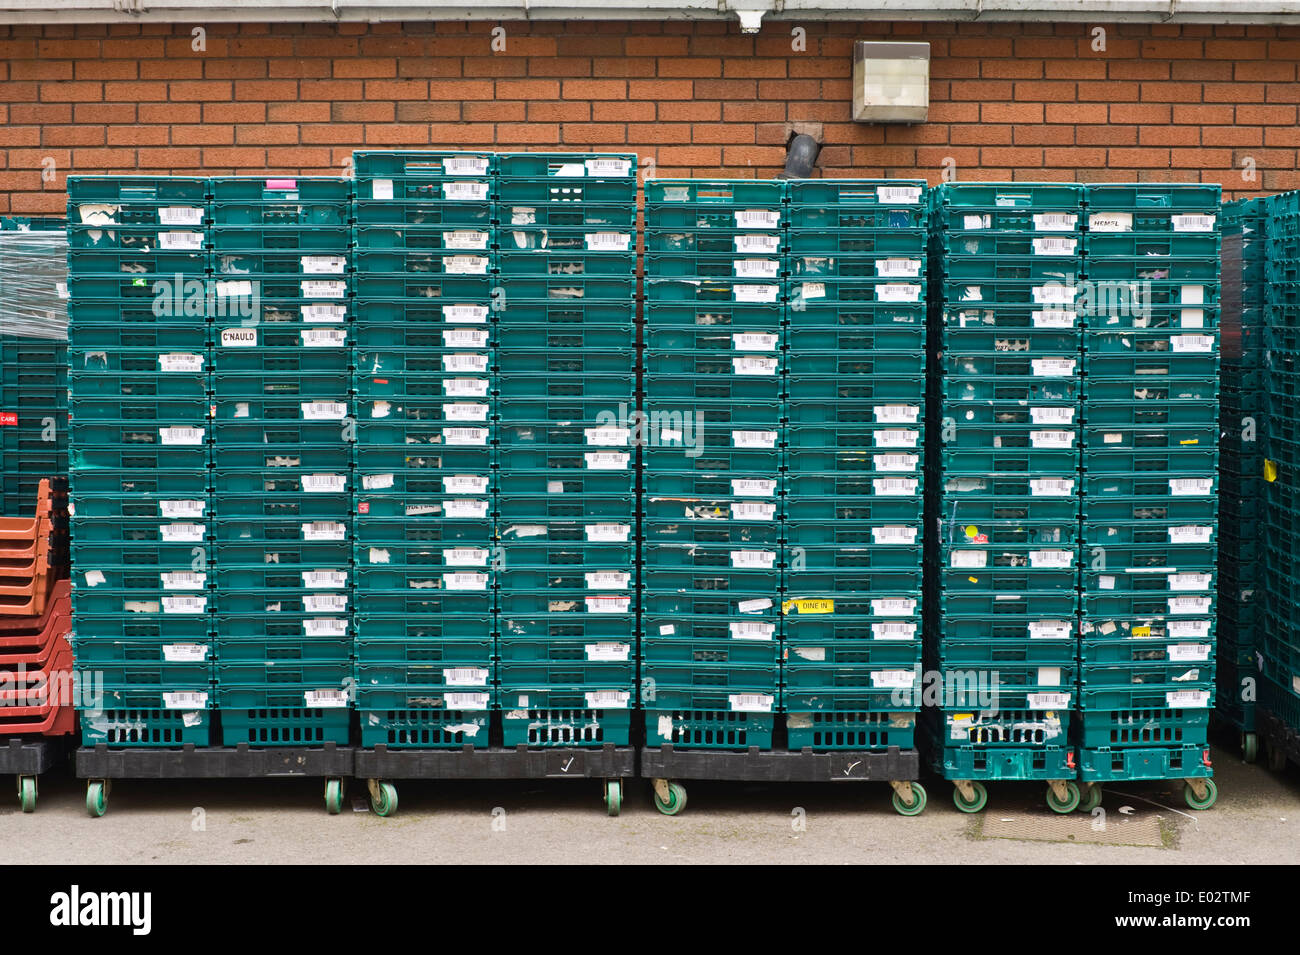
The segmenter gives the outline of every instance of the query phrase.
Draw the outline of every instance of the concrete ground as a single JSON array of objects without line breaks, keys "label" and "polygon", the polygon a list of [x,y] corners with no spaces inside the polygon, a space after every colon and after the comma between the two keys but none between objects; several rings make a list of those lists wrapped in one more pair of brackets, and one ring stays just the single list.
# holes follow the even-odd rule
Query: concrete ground
[{"label": "concrete ground", "polygon": [[[575,780],[499,784],[399,782],[400,809],[388,819],[369,813],[362,781],[352,781],[343,815],[331,817],[325,813],[322,783],[312,780],[218,781],[115,781],[104,818],[91,819],[84,810],[85,785],[63,769],[41,779],[38,811],[21,814],[9,781],[0,804],[0,835],[9,865],[52,864],[462,863],[946,863],[1177,864],[1296,863],[1300,857],[1300,770],[1293,766],[1281,775],[1241,762],[1235,753],[1218,748],[1213,756],[1221,796],[1212,811],[1188,812],[1179,790],[1161,784],[1117,786],[1106,792],[1104,819],[1077,813],[1064,822],[1045,807],[1041,784],[1013,783],[991,786],[989,807],[981,817],[961,814],[952,805],[950,784],[926,778],[930,804],[922,816],[904,819],[891,809],[887,784],[831,786],[688,783],[689,806],[679,817],[664,817],[651,806],[647,781],[631,781],[620,818],[605,816],[598,782]],[[1015,832],[1013,838],[989,836],[985,826]],[[1145,846],[1104,843],[1152,842]]]}]

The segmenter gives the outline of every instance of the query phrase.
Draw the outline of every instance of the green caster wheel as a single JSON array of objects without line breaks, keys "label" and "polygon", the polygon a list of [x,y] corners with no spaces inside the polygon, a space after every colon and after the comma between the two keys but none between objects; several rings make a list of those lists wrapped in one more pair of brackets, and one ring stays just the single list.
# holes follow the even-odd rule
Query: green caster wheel
[{"label": "green caster wheel", "polygon": [[1095,809],[1099,807],[1102,801],[1103,797],[1102,787],[1095,783],[1087,786],[1083,793],[1078,808],[1085,813],[1090,813]]},{"label": "green caster wheel", "polygon": [[1198,798],[1194,789],[1190,784],[1185,784],[1184,795],[1186,805],[1195,810],[1205,810],[1211,808],[1216,802],[1218,793],[1217,786],[1212,779],[1207,778],[1202,781],[1207,789],[1203,798]]},{"label": "green caster wheel", "polygon": [[325,791],[325,799],[328,814],[338,814],[342,811],[343,797],[343,784],[341,779],[334,778],[326,780]]},{"label": "green caster wheel", "polygon": [[37,781],[35,776],[20,776],[18,781],[19,796],[22,812],[31,814],[35,810],[37,798]]},{"label": "green caster wheel", "polygon": [[104,782],[96,780],[88,783],[87,787],[86,806],[88,814],[93,818],[103,817],[106,810],[106,794]]},{"label": "green caster wheel", "polygon": [[654,802],[656,809],[664,815],[671,816],[679,814],[686,807],[687,795],[684,786],[675,782],[668,782],[666,796],[661,796],[658,785],[654,791]]},{"label": "green caster wheel", "polygon": [[1259,742],[1257,734],[1253,732],[1243,732],[1241,739],[1241,744],[1242,754],[1244,762],[1252,764],[1257,761],[1259,749]]},{"label": "green caster wheel", "polygon": [[1282,772],[1286,769],[1287,757],[1284,751],[1279,747],[1270,743],[1266,748],[1267,766],[1270,771],[1277,772]]},{"label": "green caster wheel", "polygon": [[372,812],[381,817],[387,817],[396,812],[398,805],[398,796],[394,784],[382,782],[377,784],[371,795],[370,802]]},{"label": "green caster wheel", "polygon": [[622,801],[622,783],[618,780],[608,780],[605,784],[605,800],[608,816],[615,817],[620,814]]},{"label": "green caster wheel", "polygon": [[1059,798],[1053,788],[1049,786],[1046,797],[1048,806],[1055,812],[1059,814],[1069,814],[1079,807],[1081,800],[1081,795],[1077,783],[1068,780],[1065,784],[1066,794],[1064,799]]},{"label": "green caster wheel", "polygon": [[988,795],[986,787],[981,782],[972,782],[973,798],[968,801],[963,795],[960,787],[954,790],[953,799],[957,808],[964,813],[976,813],[982,810],[987,803]]},{"label": "green caster wheel", "polygon": [[913,798],[911,803],[904,802],[901,796],[896,790],[893,794],[892,801],[894,809],[903,816],[917,816],[925,809],[927,802],[927,792],[919,782],[912,782],[911,787]]}]

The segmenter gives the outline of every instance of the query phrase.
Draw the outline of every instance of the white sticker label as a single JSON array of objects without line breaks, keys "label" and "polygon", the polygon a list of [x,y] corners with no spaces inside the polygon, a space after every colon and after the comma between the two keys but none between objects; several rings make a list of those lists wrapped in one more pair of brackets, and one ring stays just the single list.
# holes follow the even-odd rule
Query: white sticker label
[{"label": "white sticker label", "polygon": [[775,516],[775,504],[763,501],[739,501],[731,504],[731,514],[733,519],[740,521],[773,521]]},{"label": "white sticker label", "polygon": [[202,614],[207,612],[207,596],[186,596],[163,596],[161,600],[163,614]]},{"label": "white sticker label", "polygon": [[301,329],[300,336],[304,347],[335,348],[345,347],[346,342],[346,333],[343,329],[325,328]]},{"label": "white sticker label", "polygon": [[317,637],[343,637],[347,635],[348,623],[347,618],[308,618],[303,620],[303,631],[306,636]]},{"label": "white sticker label", "polygon": [[890,283],[886,283],[876,286],[876,297],[878,301],[887,302],[896,302],[913,303],[920,300],[921,292],[921,285]]},{"label": "white sticker label", "polygon": [[489,309],[486,305],[466,304],[442,306],[443,319],[449,323],[472,323],[479,324],[486,323]]},{"label": "white sticker label", "polygon": [[206,661],[210,648],[208,644],[166,644],[162,647],[165,662],[201,662]]},{"label": "white sticker label", "polygon": [[202,445],[204,441],[205,429],[201,428],[192,428],[172,427],[159,429],[160,440],[163,445],[194,446]]},{"label": "white sticker label", "polygon": [[777,301],[780,289],[778,285],[737,284],[733,288],[734,299],[738,302],[753,303],[773,303]]},{"label": "white sticker label", "polygon": [[304,587],[309,588],[338,589],[345,588],[348,582],[348,575],[346,571],[323,570],[325,571],[305,571],[301,572]]},{"label": "white sticker label", "polygon": [[176,709],[189,710],[206,709],[209,695],[205,692],[193,691],[165,691],[162,695],[165,709]]},{"label": "white sticker label", "polygon": [[489,481],[488,477],[477,475],[454,475],[442,477],[442,483],[445,492],[451,494],[467,493],[474,494],[481,494],[487,492]]},{"label": "white sticker label", "polygon": [[732,358],[733,370],[738,375],[763,376],[773,376],[777,373],[778,362],[777,358],[747,357]]},{"label": "white sticker label", "polygon": [[585,238],[586,249],[590,251],[609,251],[626,252],[630,250],[632,237],[627,233],[600,232],[596,233],[586,233]]},{"label": "white sticker label", "polygon": [[1167,692],[1166,697],[1167,706],[1171,708],[1209,708],[1210,692],[1205,690],[1184,690]]},{"label": "white sticker label", "polygon": [[631,598],[624,596],[589,596],[584,599],[588,613],[612,613],[621,614],[630,612]]},{"label": "white sticker label", "polygon": [[452,591],[482,591],[487,589],[488,575],[484,573],[458,572],[442,574],[445,589]]},{"label": "white sticker label", "polygon": [[769,641],[773,639],[775,634],[775,627],[773,623],[758,621],[731,621],[729,625],[729,631],[732,638],[746,640],[758,640]]},{"label": "white sticker label", "polygon": [[1034,230],[1039,231],[1071,231],[1075,229],[1077,224],[1077,218],[1076,214],[1058,213],[1038,213],[1033,215]]},{"label": "white sticker label", "polygon": [[1171,224],[1174,232],[1213,232],[1216,219],[1215,215],[1194,214],[1176,214],[1171,216]]},{"label": "white sticker label", "polygon": [[465,353],[461,352],[442,356],[442,360],[444,371],[451,373],[469,372],[474,373],[485,373],[488,368],[488,356],[480,353]]},{"label": "white sticker label", "polygon": [[773,712],[774,696],[766,694],[730,694],[729,699],[732,712],[744,712],[767,713]]},{"label": "white sticker label", "polygon": [[1031,315],[1034,328],[1074,328],[1077,315],[1073,310],[1055,309],[1057,310],[1034,310]]},{"label": "white sticker label", "polygon": [[379,490],[393,487],[395,483],[394,475],[390,473],[388,474],[366,475],[362,476],[362,481],[363,489],[368,490]]},{"label": "white sticker label", "polygon": [[1204,639],[1209,636],[1210,620],[1173,620],[1167,622],[1167,630],[1168,636],[1174,639]]},{"label": "white sticker label", "polygon": [[919,414],[919,407],[911,405],[879,405],[874,407],[873,411],[875,419],[878,423],[917,423]]},{"label": "white sticker label", "polygon": [[458,427],[443,428],[443,436],[445,444],[449,446],[486,446],[490,429],[486,428]]},{"label": "white sticker label", "polygon": [[617,447],[626,446],[630,439],[630,430],[626,428],[612,427],[584,428],[585,441],[588,446],[605,447]]},{"label": "white sticker label", "polygon": [[165,518],[201,518],[204,514],[207,502],[203,500],[163,500],[159,502],[161,515]]},{"label": "white sticker label", "polygon": [[342,255],[308,255],[299,257],[303,274],[344,274],[348,258]]},{"label": "white sticker label", "polygon": [[806,282],[802,284],[801,297],[805,300],[822,298],[826,298],[826,288],[825,283],[816,283]]},{"label": "white sticker label", "polygon": [[873,432],[874,446],[888,448],[917,448],[919,440],[919,432],[905,429],[883,429]]},{"label": "white sticker label", "polygon": [[1052,496],[1056,497],[1073,495],[1075,482],[1073,479],[1030,479],[1031,496]]},{"label": "white sticker label", "polygon": [[1204,328],[1205,321],[1203,309],[1199,309],[1185,308],[1180,310],[1180,326],[1185,329]]},{"label": "white sticker label", "polygon": [[627,470],[630,457],[629,453],[613,452],[585,452],[584,457],[586,468],[592,470]]},{"label": "white sticker label", "polygon": [[1177,573],[1166,575],[1170,590],[1175,592],[1200,591],[1209,589],[1212,577],[1211,573]]},{"label": "white sticker label", "polygon": [[1073,635],[1073,624],[1068,621],[1045,620],[1043,621],[1032,621],[1028,623],[1028,634],[1031,639],[1071,639]]},{"label": "white sticker label", "polygon": [[443,170],[446,175],[463,176],[467,175],[474,176],[486,175],[488,171],[489,161],[487,157],[479,156],[449,156],[442,159]]},{"label": "white sticker label", "polygon": [[1202,496],[1210,494],[1213,484],[1213,478],[1181,478],[1169,480],[1170,492],[1172,496]]},{"label": "white sticker label", "polygon": [[445,683],[450,686],[466,687],[487,686],[490,671],[485,668],[463,667],[444,668],[443,673]]},{"label": "white sticker label", "polygon": [[488,409],[487,404],[471,403],[444,403],[443,408],[444,417],[451,421],[487,421]]},{"label": "white sticker label", "polygon": [[372,194],[371,198],[377,200],[392,200],[394,196],[393,185],[393,180],[389,179],[376,179],[372,181]]},{"label": "white sticker label", "polygon": [[735,210],[734,215],[737,228],[744,229],[760,228],[765,229],[777,229],[780,225],[780,214],[779,210],[757,209],[748,209],[744,210]]},{"label": "white sticker label", "polygon": [[201,250],[203,242],[203,232],[162,232],[158,234],[158,240],[159,248],[165,250],[190,251]]},{"label": "white sticker label", "polygon": [[486,329],[468,328],[456,328],[441,331],[444,346],[451,348],[488,348],[489,334]]},{"label": "white sticker label", "polygon": [[897,616],[910,616],[915,613],[916,600],[911,598],[872,598],[871,605],[873,615],[890,617]]},{"label": "white sticker label", "polygon": [[1173,644],[1168,647],[1169,660],[1177,662],[1199,662],[1208,660],[1211,649],[1210,644]]},{"label": "white sticker label", "polygon": [[950,566],[954,568],[982,568],[987,566],[987,551],[975,549],[958,549],[952,551],[950,555]]},{"label": "white sticker label", "polygon": [[347,594],[307,594],[302,597],[304,610],[309,613],[343,613],[347,612],[348,598]]},{"label": "white sticker label", "polygon": [[223,347],[255,347],[258,342],[257,330],[253,328],[222,328],[220,338]]},{"label": "white sticker label", "polygon": [[627,177],[630,173],[630,160],[621,158],[602,157],[585,160],[584,164],[588,175],[592,177]]},{"label": "white sticker label", "polygon": [[303,418],[307,420],[343,420],[347,415],[347,404],[342,402],[303,402],[301,406]]},{"label": "white sticker label", "polygon": [[486,518],[488,511],[488,502],[484,500],[451,500],[445,501],[443,506],[445,518],[468,518],[475,519]]},{"label": "white sticker label", "polygon": [[345,281],[307,280],[300,283],[300,287],[303,297],[310,298],[340,299],[346,297],[347,285]]},{"label": "white sticker label", "polygon": [[490,694],[482,693],[445,693],[444,700],[447,708],[451,710],[480,711],[488,709]]},{"label": "white sticker label", "polygon": [[1030,430],[1030,445],[1035,448],[1056,449],[1067,449],[1072,447],[1076,436],[1074,431],[1054,430]]},{"label": "white sticker label", "polygon": [[1215,340],[1213,336],[1204,335],[1173,335],[1170,340],[1172,351],[1176,353],[1210,353],[1214,350]]},{"label": "white sticker label", "polygon": [[346,318],[346,307],[341,305],[315,304],[301,306],[300,313],[303,321],[308,323],[319,322],[342,323]]},{"label": "white sticker label", "polygon": [[753,253],[760,253],[775,254],[779,248],[779,236],[774,234],[756,233],[745,233],[734,236],[735,251],[742,254]]},{"label": "white sticker label", "polygon": [[173,226],[193,226],[202,224],[204,213],[204,208],[186,207],[159,207],[158,212],[159,221],[162,225]]},{"label": "white sticker label", "polygon": [[733,446],[737,448],[760,449],[771,449],[775,447],[778,436],[777,432],[772,431],[732,430]]},{"label": "white sticker label", "polygon": [[802,647],[796,646],[791,648],[795,656],[805,660],[817,662],[824,662],[826,658],[826,651],[824,647]]},{"label": "white sticker label", "polygon": [[1205,299],[1204,292],[1204,286],[1200,285],[1183,285],[1180,290],[1180,304],[1187,305],[1199,305],[1204,304]]},{"label": "white sticker label", "polygon": [[903,525],[892,526],[872,527],[873,543],[885,545],[910,544],[915,543],[917,531],[915,527]]},{"label": "white sticker label", "polygon": [[453,378],[443,380],[443,393],[450,397],[487,397],[489,382],[485,379],[462,378]]},{"label": "white sticker label", "polygon": [[[1056,407],[1048,407],[1036,406],[1031,408],[1031,419],[1034,424],[1069,424],[1073,422],[1075,408],[1070,406]],[[1062,433],[1060,432],[1038,432],[1042,433]]]},{"label": "white sticker label", "polygon": [[731,566],[738,568],[747,568],[770,569],[774,568],[775,552],[760,550],[734,550],[730,552]]},{"label": "white sticker label", "polygon": [[1038,672],[1037,681],[1039,685],[1048,686],[1061,686],[1061,669],[1058,667],[1039,667]]},{"label": "white sticker label", "polygon": [[490,551],[484,548],[463,548],[444,548],[443,553],[444,562],[447,566],[460,567],[486,567]]},{"label": "white sticker label", "polygon": [[731,485],[732,493],[738,497],[770,497],[774,496],[776,485],[776,480],[756,479],[731,479]]},{"label": "white sticker label", "polygon": [[918,204],[921,194],[921,186],[886,186],[882,185],[876,187],[878,203],[887,204]]},{"label": "white sticker label", "polygon": [[307,541],[341,541],[346,539],[347,526],[343,523],[331,521],[315,521],[301,524],[303,539]]},{"label": "white sticker label", "polygon": [[1031,359],[1032,372],[1034,376],[1074,376],[1076,364],[1075,359],[1053,358],[1041,358],[1039,359]]},{"label": "white sticker label", "polygon": [[217,297],[247,297],[253,295],[253,282],[244,280],[222,280],[215,283],[215,292]]},{"label": "white sticker label", "polygon": [[1045,568],[1054,569],[1069,568],[1073,566],[1074,552],[1069,550],[1057,549],[1044,549],[1029,551],[1030,566],[1036,568]]},{"label": "white sticker label", "polygon": [[914,640],[916,635],[916,624],[908,622],[874,622],[871,626],[873,639],[882,640]]},{"label": "white sticker label", "polygon": [[336,474],[305,474],[300,477],[301,486],[304,492],[311,493],[337,493],[346,490],[346,475]]},{"label": "white sticker label", "polygon": [[444,232],[442,236],[444,249],[463,251],[483,251],[487,249],[490,236],[487,231],[456,231]]},{"label": "white sticker label", "polygon": [[159,529],[162,540],[170,542],[187,542],[202,541],[206,533],[206,528],[203,524],[189,523],[160,524]]},{"label": "white sticker label", "polygon": [[1170,614],[1208,614],[1210,610],[1211,598],[1207,597],[1179,597],[1169,598],[1167,602]]},{"label": "white sticker label", "polygon": [[630,585],[631,576],[629,572],[609,571],[598,571],[594,572],[586,572],[584,575],[588,589],[595,590],[626,590]]},{"label": "white sticker label", "polygon": [[627,662],[630,658],[630,645],[625,643],[601,642],[597,643],[586,644],[585,648],[587,660],[607,662]]},{"label": "white sticker label", "polygon": [[773,604],[772,600],[768,598],[758,598],[738,602],[737,608],[740,613],[756,613],[771,608]]},{"label": "white sticker label", "polygon": [[628,542],[631,528],[628,524],[610,523],[586,524],[585,531],[586,539],[595,542]]},{"label": "white sticker label", "polygon": [[902,258],[887,258],[876,260],[876,276],[888,278],[892,277],[913,278],[919,277],[922,262],[918,259]]},{"label": "white sticker label", "polygon": [[1076,239],[1072,237],[1041,237],[1032,239],[1032,246],[1034,255],[1055,256],[1075,255]]},{"label": "white sticker label", "polygon": [[880,472],[916,472],[920,456],[911,454],[875,454],[873,458],[874,468]]},{"label": "white sticker label", "polygon": [[488,256],[454,255],[443,257],[443,266],[446,273],[452,275],[487,275],[489,260]]},{"label": "white sticker label", "polygon": [[875,494],[879,496],[911,496],[917,493],[919,481],[914,478],[892,478],[890,479],[873,479],[873,489]]},{"label": "white sticker label", "polygon": [[1027,694],[1027,702],[1029,710],[1042,711],[1069,710],[1072,696],[1069,692],[1048,692],[1046,693],[1033,693]]},{"label": "white sticker label", "polygon": [[317,689],[303,692],[305,708],[314,709],[334,709],[347,708],[348,700],[346,691],[341,689]]},{"label": "white sticker label", "polygon": [[1123,212],[1095,212],[1089,216],[1089,232],[1104,232],[1108,233],[1132,231],[1132,225],[1133,217],[1131,213]]},{"label": "white sticker label", "polygon": [[488,198],[489,192],[489,184],[485,182],[471,181],[463,182],[447,182],[443,184],[443,195],[445,199],[453,201],[482,201]]},{"label": "white sticker label", "polygon": [[734,333],[732,337],[733,345],[736,351],[751,352],[755,351],[762,352],[770,352],[776,350],[778,343],[778,335],[762,333]]},{"label": "white sticker label", "polygon": [[890,669],[892,670],[879,670],[871,672],[871,683],[874,688],[911,688],[915,683],[916,673],[912,670]]},{"label": "white sticker label", "polygon": [[592,709],[628,709],[631,696],[630,691],[602,690],[600,691],[586,691],[585,696],[588,707]]},{"label": "white sticker label", "polygon": [[185,591],[202,590],[206,588],[207,574],[200,572],[161,572],[159,576],[164,589]]}]

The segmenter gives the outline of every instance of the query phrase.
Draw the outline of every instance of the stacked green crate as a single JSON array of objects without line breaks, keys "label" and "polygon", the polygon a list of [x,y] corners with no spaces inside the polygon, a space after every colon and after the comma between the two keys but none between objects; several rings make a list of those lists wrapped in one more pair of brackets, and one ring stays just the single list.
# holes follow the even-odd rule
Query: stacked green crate
[{"label": "stacked green crate", "polygon": [[491,550],[496,517],[495,414],[494,234],[495,160],[487,154],[443,152],[359,152],[354,155],[356,190],[354,223],[357,329],[356,645],[358,705],[362,745],[411,749],[488,745],[496,678],[495,561]]},{"label": "stacked green crate", "polygon": [[1254,715],[1255,693],[1245,691],[1256,679],[1255,632],[1260,623],[1262,536],[1260,524],[1265,493],[1260,431],[1264,424],[1262,379],[1265,301],[1266,211],[1263,198],[1223,204],[1220,422],[1222,439],[1220,477],[1220,553],[1218,590],[1217,715],[1241,734],[1243,756],[1253,763],[1258,750]]},{"label": "stacked green crate", "polygon": [[78,699],[84,743],[134,746],[168,746],[209,743],[213,693],[209,375],[209,196],[207,180],[132,177],[68,178],[69,278],[70,499],[75,545],[72,555],[73,643],[81,689]]},{"label": "stacked green crate", "polygon": [[1049,806],[1059,812],[1071,812],[1079,798],[1067,729],[1073,698],[1078,601],[1077,580],[1080,325],[1075,305],[1082,263],[1082,186],[1040,184],[945,184],[932,193],[933,253],[942,273],[934,284],[934,333],[940,338],[937,374],[940,406],[932,417],[932,446],[939,459],[932,496],[937,537],[934,595],[927,624],[927,666],[941,677],[942,702],[931,714],[935,768],[958,785],[954,800],[963,811],[978,811],[988,798],[981,779],[1047,780]]},{"label": "stacked green crate", "polygon": [[783,701],[790,749],[912,749],[920,702],[923,427],[924,423],[926,206],[924,181],[815,180],[789,183],[786,450],[785,519],[786,570],[783,609]]},{"label": "stacked green crate", "polygon": [[350,627],[352,439],[351,325],[348,222],[350,182],[338,179],[221,178],[212,180],[212,252],[213,510],[218,697],[224,744],[297,745],[349,741],[352,636]]},{"label": "stacked green crate", "polygon": [[1187,779],[1186,800],[1194,808],[1208,808],[1216,796],[1205,742],[1214,690],[1214,605],[1217,553],[1219,221],[1220,186],[1145,184],[1087,187],[1085,318],[1084,480],[1080,670],[1080,775],[1088,790],[1085,806],[1097,805],[1101,784],[1109,780]]},{"label": "stacked green crate", "polygon": [[1267,317],[1264,330],[1265,361],[1263,386],[1266,423],[1265,434],[1263,545],[1260,582],[1264,595],[1264,618],[1256,632],[1255,648],[1259,670],[1258,710],[1271,716],[1278,724],[1268,738],[1269,767],[1282,770],[1287,760],[1281,732],[1300,733],[1300,599],[1300,503],[1296,503],[1300,488],[1300,191],[1267,197]]},{"label": "stacked green crate", "polygon": [[770,748],[779,700],[783,539],[782,486],[785,379],[785,186],[777,181],[650,180],[646,186],[645,416],[648,430],[643,459],[644,524],[642,696],[647,744],[721,749]]},{"label": "stacked green crate", "polygon": [[4,464],[0,492],[0,514],[19,515],[31,512],[36,502],[37,485],[42,478],[66,477],[68,468],[67,445],[67,381],[66,298],[67,242],[64,219],[16,219],[0,218],[0,370],[0,463]]},{"label": "stacked green crate", "polygon": [[500,479],[498,538],[501,547],[499,656],[503,737],[506,745],[628,745],[636,689],[637,587],[634,430],[636,426],[636,161],[634,156],[531,153],[500,155],[498,218],[500,289],[498,298]]}]

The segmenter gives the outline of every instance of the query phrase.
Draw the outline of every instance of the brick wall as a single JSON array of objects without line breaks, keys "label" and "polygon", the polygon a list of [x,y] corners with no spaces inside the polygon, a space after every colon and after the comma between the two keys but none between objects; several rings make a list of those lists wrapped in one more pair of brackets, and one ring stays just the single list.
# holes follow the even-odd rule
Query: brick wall
[{"label": "brick wall", "polygon": [[[492,23],[211,25],[206,31],[206,52],[193,51],[190,25],[0,26],[0,214],[61,214],[67,173],[339,174],[353,148],[492,147],[500,150],[635,151],[660,175],[773,176],[783,166],[785,142],[792,124],[819,124],[825,145],[819,164],[827,175],[924,177],[936,183],[949,159],[961,180],[1212,180],[1237,196],[1297,188],[1300,27],[1165,25],[1106,25],[1106,50],[1094,52],[1090,24],[806,24],[806,52],[792,52],[793,21],[768,21],[758,36],[741,35],[735,22],[504,23],[505,51],[493,52]],[[853,39],[927,39],[932,47],[930,119],[917,126],[856,125],[849,121]]]}]

